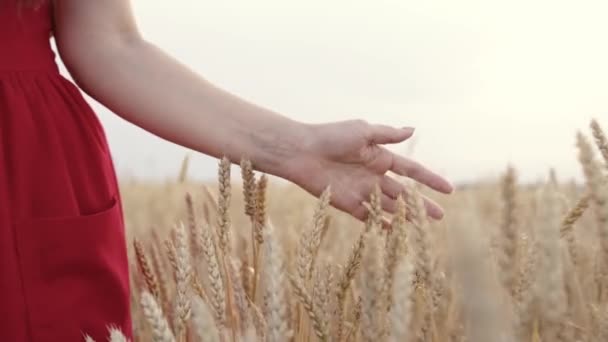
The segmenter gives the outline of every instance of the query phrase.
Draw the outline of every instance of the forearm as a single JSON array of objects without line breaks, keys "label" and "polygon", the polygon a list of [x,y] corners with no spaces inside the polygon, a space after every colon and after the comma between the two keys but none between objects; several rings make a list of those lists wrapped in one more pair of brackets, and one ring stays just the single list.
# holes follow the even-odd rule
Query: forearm
[{"label": "forearm", "polygon": [[69,68],[79,86],[92,97],[126,120],[165,139],[215,157],[225,156],[235,162],[244,157],[251,159],[258,170],[281,176],[281,164],[296,153],[303,140],[306,126],[248,102],[213,85],[178,62],[150,43],[138,39],[133,41],[107,44],[100,44],[84,58],[80,58]]}]

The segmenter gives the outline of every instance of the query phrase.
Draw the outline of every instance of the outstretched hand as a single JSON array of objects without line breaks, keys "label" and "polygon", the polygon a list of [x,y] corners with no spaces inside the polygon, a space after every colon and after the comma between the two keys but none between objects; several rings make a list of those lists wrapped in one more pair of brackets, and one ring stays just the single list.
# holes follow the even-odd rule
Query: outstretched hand
[{"label": "outstretched hand", "polygon": [[[309,130],[298,154],[289,159],[286,166],[286,178],[294,182],[313,195],[319,196],[328,185],[332,187],[332,206],[344,211],[361,220],[367,217],[368,211],[364,204],[377,183],[380,187],[382,192],[381,204],[386,212],[394,213],[396,209],[396,200],[400,194],[405,194],[405,186],[388,175],[388,171],[410,178],[442,193],[451,193],[454,189],[448,181],[414,161],[389,151],[384,145],[400,143],[411,137],[414,132],[414,128],[397,128],[381,125],[374,125],[358,120],[325,124],[311,125]],[[443,209],[430,199],[424,198],[428,216],[440,220],[443,216]]]}]

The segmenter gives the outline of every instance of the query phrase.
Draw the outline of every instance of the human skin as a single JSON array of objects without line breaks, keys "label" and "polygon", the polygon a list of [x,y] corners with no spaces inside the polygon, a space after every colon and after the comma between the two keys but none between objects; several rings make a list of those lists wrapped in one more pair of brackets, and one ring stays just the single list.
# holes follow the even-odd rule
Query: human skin
[{"label": "human skin", "polygon": [[[404,193],[404,186],[388,175],[388,171],[411,178],[439,192],[450,193],[454,189],[448,181],[414,161],[389,151],[384,145],[399,143],[411,137],[415,129],[372,124],[360,120],[315,124],[299,122],[247,101],[214,85],[173,58],[143,37],[135,22],[130,0],[85,1],[79,0],[61,0],[54,3],[55,33],[58,50],[68,70],[79,87],[90,96],[124,119],[164,139],[214,157],[226,157],[236,164],[243,157],[251,160],[257,170],[292,181],[313,195],[317,196],[331,184],[333,206],[360,219],[365,219],[367,212],[364,203],[376,183],[381,187],[383,209],[394,213],[397,195]],[[443,210],[429,199],[425,199],[428,214],[433,218],[442,218]]]}]

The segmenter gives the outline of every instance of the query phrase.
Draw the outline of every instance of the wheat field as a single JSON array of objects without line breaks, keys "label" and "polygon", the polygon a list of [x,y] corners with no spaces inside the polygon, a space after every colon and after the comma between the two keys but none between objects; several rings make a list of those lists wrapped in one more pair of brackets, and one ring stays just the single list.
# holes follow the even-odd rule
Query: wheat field
[{"label": "wheat field", "polygon": [[[597,121],[592,121],[590,134],[577,133],[575,148],[564,153],[577,153],[586,183],[558,184],[555,170],[547,172],[547,180],[534,184],[519,184],[515,167],[508,167],[501,179],[461,187],[451,196],[435,198],[447,211],[444,221],[428,222],[420,195],[425,189],[404,181],[410,195],[400,200],[397,214],[382,213],[376,192],[369,196],[370,217],[363,224],[329,207],[330,188],[317,200],[296,187],[277,183],[264,175],[254,174],[248,161],[241,162],[240,181],[236,182],[229,161],[220,161],[217,184],[198,184],[187,180],[187,159],[177,180],[163,184],[123,183],[122,190],[131,260],[133,321],[136,341],[225,341],[374,341],[475,341],[608,341],[608,141]],[[119,331],[112,330],[111,341],[125,341]],[[381,223],[386,217],[391,221],[389,229]]]}]

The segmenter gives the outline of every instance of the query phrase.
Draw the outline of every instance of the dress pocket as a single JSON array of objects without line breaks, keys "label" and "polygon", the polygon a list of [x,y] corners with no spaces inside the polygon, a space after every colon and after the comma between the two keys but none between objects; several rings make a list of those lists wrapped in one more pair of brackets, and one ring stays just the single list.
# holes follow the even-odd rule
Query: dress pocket
[{"label": "dress pocket", "polygon": [[128,266],[124,233],[119,202],[115,199],[111,206],[103,211],[92,215],[32,220],[18,223],[15,228],[26,302],[30,323],[31,336],[35,342],[58,341],[80,341],[85,332],[97,340],[105,340],[108,325],[114,325],[125,330],[130,329],[129,308],[129,289]]}]

